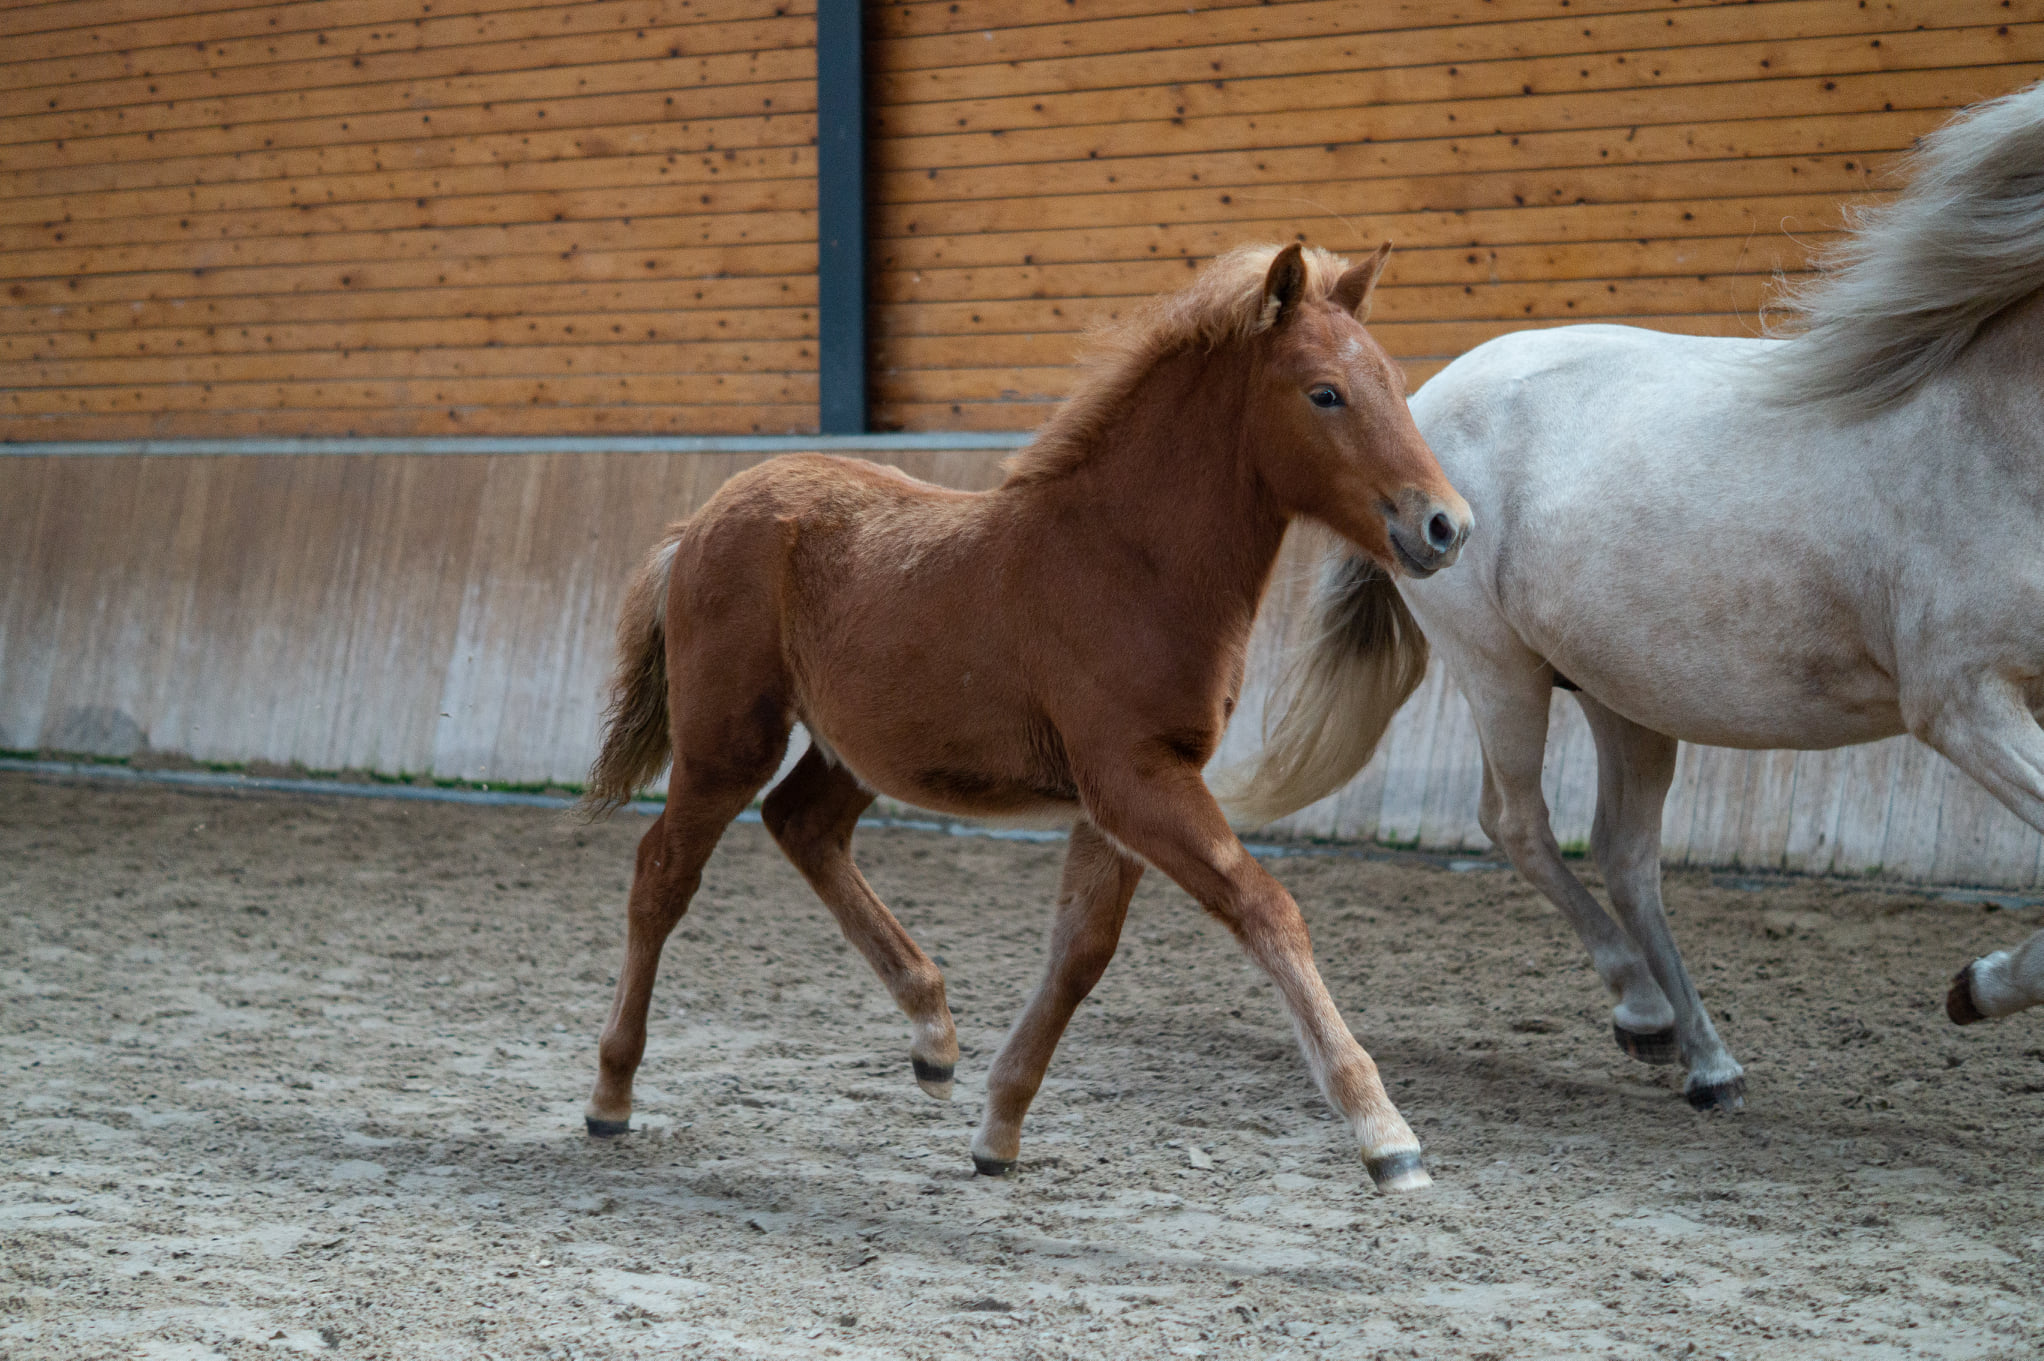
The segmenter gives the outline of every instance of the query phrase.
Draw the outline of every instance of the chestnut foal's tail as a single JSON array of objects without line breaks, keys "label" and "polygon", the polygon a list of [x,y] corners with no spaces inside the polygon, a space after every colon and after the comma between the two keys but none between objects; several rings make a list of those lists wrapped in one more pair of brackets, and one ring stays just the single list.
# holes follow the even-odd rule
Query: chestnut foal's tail
[{"label": "chestnut foal's tail", "polygon": [[1222,795],[1228,809],[1238,822],[1260,825],[1294,812],[1339,788],[1368,762],[1395,713],[1424,679],[1430,652],[1428,642],[1385,571],[1367,558],[1346,553],[1329,562],[1313,592],[1306,643],[1291,657],[1266,709],[1265,744],[1253,768]]},{"label": "chestnut foal's tail", "polygon": [[630,584],[618,625],[616,666],[612,680],[603,741],[576,812],[586,820],[603,816],[626,803],[667,765],[671,757],[665,648],[665,620],[670,579],[679,536],[671,533],[649,558]]}]

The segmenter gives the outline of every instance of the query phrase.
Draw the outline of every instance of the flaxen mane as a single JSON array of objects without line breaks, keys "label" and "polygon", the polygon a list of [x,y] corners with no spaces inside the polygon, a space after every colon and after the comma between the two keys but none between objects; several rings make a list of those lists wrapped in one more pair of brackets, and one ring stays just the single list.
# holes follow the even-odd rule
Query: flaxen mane
[{"label": "flaxen mane", "polygon": [[[1151,300],[1124,319],[1089,331],[1081,356],[1076,388],[1030,443],[1011,457],[1006,464],[1008,484],[1056,477],[1078,466],[1091,455],[1105,426],[1145,374],[1167,356],[1192,348],[1212,349],[1243,341],[1270,325],[1263,288],[1271,265],[1283,244],[1241,246],[1216,258],[1183,290]],[[1348,266],[1347,260],[1315,247],[1305,248],[1307,299],[1325,299]]]},{"label": "flaxen mane", "polygon": [[1769,357],[1769,383],[1777,399],[1791,403],[1828,403],[1847,415],[1868,415],[1904,398],[1955,360],[1987,319],[2044,286],[2044,83],[1966,110],[1924,140],[1908,162],[1912,178],[1906,190],[1887,204],[1850,215],[1851,235],[1818,259],[1819,277],[1784,296],[1792,339]]}]

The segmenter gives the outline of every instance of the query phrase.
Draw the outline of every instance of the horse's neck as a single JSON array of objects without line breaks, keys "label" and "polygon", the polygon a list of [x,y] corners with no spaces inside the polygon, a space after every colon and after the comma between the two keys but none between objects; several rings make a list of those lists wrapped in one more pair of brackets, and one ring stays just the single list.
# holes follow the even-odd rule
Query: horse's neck
[{"label": "horse's neck", "polygon": [[1999,444],[2018,443],[2021,447],[2004,450],[2027,462],[2033,474],[2044,461],[2044,289],[1993,316],[1949,368],[1928,386],[1959,392],[1971,408],[2000,430]]},{"label": "horse's neck", "polygon": [[1868,494],[1903,511],[1908,522],[1928,534],[1965,533],[1965,524],[1989,509],[1998,514],[2026,506],[2029,517],[2044,511],[2044,291],[2004,309],[1985,323],[1961,352],[1899,402],[1843,429],[1822,420],[1819,430],[1843,433],[1847,442],[1828,446],[1869,480]]},{"label": "horse's neck", "polygon": [[1057,504],[1066,523],[1085,523],[1112,541],[1136,550],[1168,588],[1201,598],[1216,617],[1248,627],[1282,544],[1287,518],[1257,478],[1244,425],[1248,382],[1242,367],[1210,355],[1177,355],[1160,364],[1124,405],[1096,431],[1090,455],[1036,492]]}]

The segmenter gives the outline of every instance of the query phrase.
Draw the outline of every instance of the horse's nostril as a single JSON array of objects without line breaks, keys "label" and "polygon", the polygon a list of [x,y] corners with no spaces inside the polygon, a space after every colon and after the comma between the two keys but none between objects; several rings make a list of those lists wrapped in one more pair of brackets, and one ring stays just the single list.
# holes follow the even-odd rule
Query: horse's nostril
[{"label": "horse's nostril", "polygon": [[1454,522],[1443,512],[1437,512],[1427,520],[1426,534],[1429,545],[1437,551],[1444,552],[1454,545],[1456,538]]}]

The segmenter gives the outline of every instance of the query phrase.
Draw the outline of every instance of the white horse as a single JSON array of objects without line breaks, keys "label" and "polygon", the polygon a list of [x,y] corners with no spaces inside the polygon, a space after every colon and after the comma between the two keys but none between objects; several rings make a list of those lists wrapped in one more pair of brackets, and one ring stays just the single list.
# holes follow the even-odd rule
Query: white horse
[{"label": "white horse", "polygon": [[[1430,638],[1471,703],[1484,757],[1481,827],[1574,925],[1613,996],[1617,1040],[1638,1058],[1687,1064],[1686,1095],[1698,1107],[1742,1105],[1743,1071],[1722,1043],[1675,947],[1660,895],[1660,823],[1680,740],[1741,748],[1829,748],[1911,733],[1951,759],[2033,828],[2044,824],[2044,279],[2044,84],[1965,111],[1921,145],[1908,191],[1860,220],[1794,302],[1803,324],[1790,341],[1695,338],[1602,324],[1515,333],[1474,349],[1426,384],[1410,403],[1421,430],[1476,516],[1460,569],[1432,580],[1396,582],[1357,557],[1331,562],[1314,595],[1317,634],[1289,669],[1260,761],[1230,799],[1240,818],[1266,822],[1331,792],[1358,771],[1423,673]],[[1599,793],[1591,845],[1620,921],[1610,918],[1563,862],[1540,787],[1552,687],[1575,690],[1599,751]],[[1962,1023],[2044,1001],[2044,931],[2017,950],[1973,962],[1955,980],[1948,1009]]]}]

